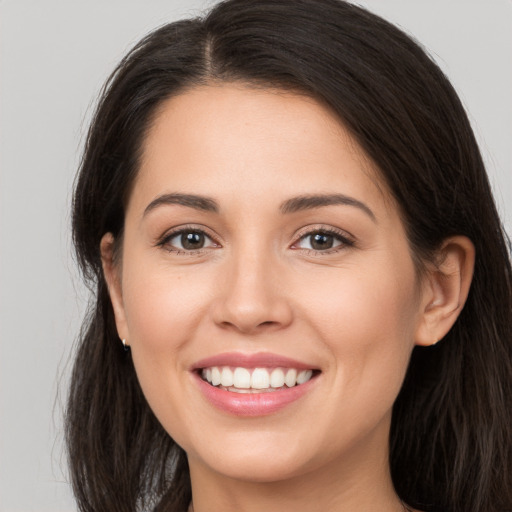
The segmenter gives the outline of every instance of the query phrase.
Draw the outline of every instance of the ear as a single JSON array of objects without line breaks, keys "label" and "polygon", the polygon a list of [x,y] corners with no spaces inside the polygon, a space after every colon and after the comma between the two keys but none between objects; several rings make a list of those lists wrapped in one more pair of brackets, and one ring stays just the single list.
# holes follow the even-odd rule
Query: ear
[{"label": "ear", "polygon": [[107,285],[115,317],[116,326],[120,339],[125,340],[129,340],[129,334],[123,302],[121,280],[121,270],[119,266],[119,262],[115,262],[115,253],[114,248],[115,242],[112,233],[106,233],[102,238],[100,244],[100,250],[104,275]]},{"label": "ear", "polygon": [[434,345],[448,333],[458,317],[467,299],[473,275],[475,256],[475,250],[473,244],[466,236],[455,236],[445,240],[438,252],[436,263],[429,268],[423,284],[421,318],[416,333],[416,344],[424,346]]}]

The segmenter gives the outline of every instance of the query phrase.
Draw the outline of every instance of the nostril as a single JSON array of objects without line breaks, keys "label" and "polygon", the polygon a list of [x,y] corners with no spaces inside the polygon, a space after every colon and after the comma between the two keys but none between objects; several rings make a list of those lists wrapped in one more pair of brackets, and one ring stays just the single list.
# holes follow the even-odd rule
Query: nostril
[{"label": "nostril", "polygon": [[277,322],[271,321],[263,321],[265,322],[261,322],[258,326],[259,327],[267,326],[271,326],[277,324]]},{"label": "nostril", "polygon": [[276,321],[268,320],[270,321],[257,322],[243,321],[239,319],[237,322],[223,321],[218,324],[221,328],[228,329],[232,328],[237,330],[243,333],[249,334],[267,330],[271,330],[280,327],[281,323]]}]

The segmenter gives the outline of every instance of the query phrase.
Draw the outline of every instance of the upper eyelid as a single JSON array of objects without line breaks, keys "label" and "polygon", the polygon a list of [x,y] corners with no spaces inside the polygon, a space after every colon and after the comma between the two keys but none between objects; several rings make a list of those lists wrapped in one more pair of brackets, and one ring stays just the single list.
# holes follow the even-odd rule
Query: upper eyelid
[{"label": "upper eyelid", "polygon": [[205,227],[201,226],[193,225],[181,225],[176,227],[175,227],[168,230],[161,235],[158,240],[161,241],[165,241],[170,239],[182,233],[187,232],[198,232],[203,234],[209,238],[217,243],[220,243],[217,236],[211,233],[211,231]]},{"label": "upper eyelid", "polygon": [[[316,233],[326,233],[337,237],[346,242],[355,243],[355,237],[347,231],[333,226],[321,224],[314,225],[305,226],[296,231],[293,236],[293,240],[289,246],[292,246],[296,244],[302,239]],[[209,229],[204,226],[200,226],[191,224],[190,225],[184,224],[170,229],[157,239],[156,245],[163,245],[173,238],[184,232],[199,232],[203,234],[220,247],[224,246],[224,242],[221,243],[218,236],[212,233]]]},{"label": "upper eyelid", "polygon": [[[222,244],[219,242],[217,237],[211,235],[208,230],[202,227],[201,228],[192,226],[187,227],[187,225],[182,225],[168,230],[154,241],[153,245],[158,248],[163,249],[170,253],[180,254],[197,255],[203,254],[206,251],[222,247]],[[170,245],[170,241],[184,232],[200,232],[214,244],[214,247],[204,247],[188,250]]]},{"label": "upper eyelid", "polygon": [[345,239],[355,242],[355,237],[349,232],[343,229],[337,228],[332,226],[324,225],[314,225],[310,226],[307,226],[298,230],[294,236],[294,243],[303,238],[310,235],[315,233],[322,232],[338,236]]},{"label": "upper eyelid", "polygon": [[[176,255],[189,256],[200,256],[209,250],[218,248],[222,246],[215,237],[211,236],[206,229],[196,227],[178,226],[180,227],[173,228],[165,232],[162,236],[158,238],[154,244],[154,246]],[[202,234],[210,240],[215,245],[213,246],[202,247],[195,249],[184,249],[170,244],[171,240],[179,235],[188,232],[197,232]]]},{"label": "upper eyelid", "polygon": [[[305,254],[315,254],[327,256],[328,255],[336,254],[349,248],[356,247],[356,238],[348,232],[344,230],[330,226],[316,227],[312,227],[310,226],[295,236],[294,241],[289,247],[295,251],[302,252]],[[337,238],[340,244],[331,248],[323,249],[304,248],[298,246],[301,241],[315,234],[316,233],[324,233]]]}]

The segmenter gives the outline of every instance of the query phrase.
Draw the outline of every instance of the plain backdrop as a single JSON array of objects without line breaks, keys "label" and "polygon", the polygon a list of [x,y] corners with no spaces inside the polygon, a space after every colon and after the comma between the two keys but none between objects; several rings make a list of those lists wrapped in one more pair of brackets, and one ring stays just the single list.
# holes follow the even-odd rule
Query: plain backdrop
[{"label": "plain backdrop", "polygon": [[[73,346],[87,301],[87,294],[78,277],[71,254],[69,226],[71,190],[81,146],[97,93],[108,74],[127,50],[152,28],[173,20],[199,13],[213,1],[201,0],[0,0],[0,512],[75,511],[67,479],[62,443],[62,405],[65,396]],[[512,225],[512,0],[362,0],[358,2],[394,22],[421,41],[451,79],[466,105],[485,158],[497,200],[509,233]]]}]

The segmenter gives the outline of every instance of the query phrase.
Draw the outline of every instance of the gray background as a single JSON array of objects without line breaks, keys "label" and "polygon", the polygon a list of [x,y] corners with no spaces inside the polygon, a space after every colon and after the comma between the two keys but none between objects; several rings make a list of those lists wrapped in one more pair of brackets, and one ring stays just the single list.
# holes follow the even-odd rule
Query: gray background
[{"label": "gray background", "polygon": [[[197,13],[212,2],[205,0],[0,0],[0,511],[76,511],[70,495],[62,447],[62,407],[73,344],[88,297],[79,280],[70,254],[69,213],[72,184],[84,134],[97,93],[108,73],[128,49],[149,30],[165,22]],[[455,85],[467,107],[483,151],[499,205],[510,234],[512,223],[512,98],[512,0],[369,0],[359,2],[411,32],[428,48]]]}]

